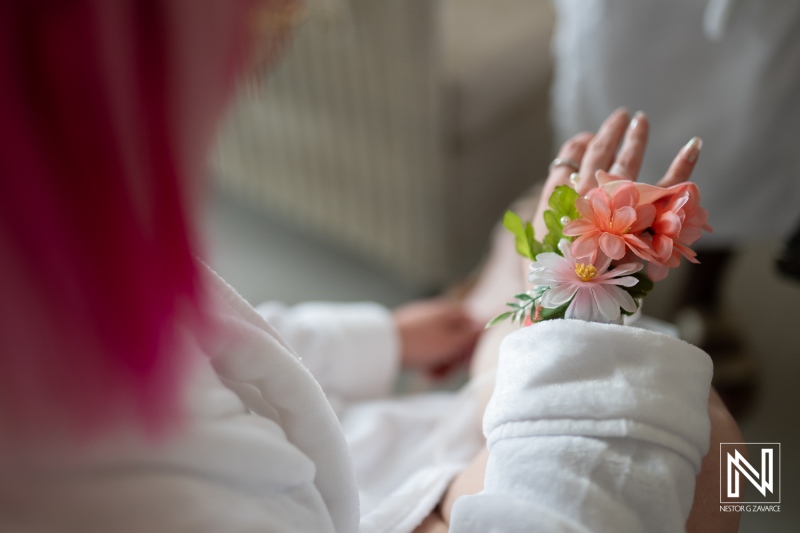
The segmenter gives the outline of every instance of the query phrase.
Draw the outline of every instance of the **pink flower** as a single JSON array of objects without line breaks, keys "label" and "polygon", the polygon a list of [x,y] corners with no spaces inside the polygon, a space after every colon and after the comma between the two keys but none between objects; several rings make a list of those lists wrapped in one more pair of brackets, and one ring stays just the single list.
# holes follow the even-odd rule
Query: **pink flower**
[{"label": "pink flower", "polygon": [[638,189],[634,183],[629,182],[616,187],[611,196],[604,187],[592,189],[585,198],[577,198],[575,206],[583,217],[568,223],[563,230],[564,235],[577,238],[572,245],[571,252],[577,257],[591,257],[599,248],[606,256],[616,260],[621,259],[626,254],[626,248],[645,260],[653,260],[652,250],[647,242],[641,239],[638,235],[653,223],[656,213],[655,207],[650,203],[641,203]]},{"label": "pink flower", "polygon": [[628,275],[641,270],[642,265],[638,263],[629,263],[618,265],[614,270],[608,270],[611,259],[601,252],[593,264],[577,263],[570,250],[570,242],[563,238],[558,245],[563,257],[556,253],[541,253],[531,265],[529,280],[535,287],[546,287],[539,299],[539,305],[545,308],[556,308],[571,301],[565,312],[565,318],[574,318],[587,321],[604,322],[618,322],[621,316],[620,308],[633,313],[638,307],[630,294],[618,286],[630,287],[639,282],[635,277]]},{"label": "pink flower", "polygon": [[649,248],[652,256],[648,261],[648,276],[654,281],[659,281],[665,278],[669,269],[678,267],[682,255],[692,262],[697,263],[696,254],[689,246],[699,239],[703,230],[712,231],[711,227],[707,224],[708,212],[699,205],[700,196],[698,187],[693,183],[683,183],[667,188],[621,180],[608,183],[601,188],[615,197],[620,191],[635,187],[638,192],[637,209],[647,205],[652,205],[656,211],[648,232],[638,236]]}]

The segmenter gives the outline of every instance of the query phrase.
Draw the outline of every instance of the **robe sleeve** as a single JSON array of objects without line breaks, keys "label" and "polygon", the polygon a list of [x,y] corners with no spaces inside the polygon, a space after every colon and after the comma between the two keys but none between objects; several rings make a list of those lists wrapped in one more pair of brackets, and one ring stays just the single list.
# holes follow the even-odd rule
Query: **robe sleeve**
[{"label": "robe sleeve", "polygon": [[391,313],[386,307],[372,303],[306,303],[290,307],[274,302],[269,302],[256,307],[258,313],[268,321],[294,350],[302,362],[312,373],[327,395],[333,395],[348,401],[370,399],[389,395],[400,366],[400,355],[399,339]]},{"label": "robe sleeve", "polygon": [[565,531],[666,532],[683,531],[693,500],[695,479],[709,444],[710,424],[707,411],[712,366],[709,357],[696,347],[666,335],[630,327],[565,320],[543,322],[508,336],[501,345],[496,388],[484,417],[484,432],[490,452],[483,492],[457,499],[452,512],[451,532],[528,531]]}]

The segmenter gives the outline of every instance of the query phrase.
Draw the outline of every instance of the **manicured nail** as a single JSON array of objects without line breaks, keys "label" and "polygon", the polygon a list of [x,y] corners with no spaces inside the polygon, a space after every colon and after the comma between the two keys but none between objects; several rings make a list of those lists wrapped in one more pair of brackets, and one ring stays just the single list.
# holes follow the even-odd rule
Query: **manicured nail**
[{"label": "manicured nail", "polygon": [[683,155],[689,162],[694,163],[698,159],[700,151],[702,148],[703,143],[701,138],[695,136],[686,144],[682,150],[683,151]]},{"label": "manicured nail", "polygon": [[643,111],[639,110],[634,115],[631,121],[630,120],[629,128],[632,130],[636,128],[640,123],[641,119],[646,118],[646,114]]}]

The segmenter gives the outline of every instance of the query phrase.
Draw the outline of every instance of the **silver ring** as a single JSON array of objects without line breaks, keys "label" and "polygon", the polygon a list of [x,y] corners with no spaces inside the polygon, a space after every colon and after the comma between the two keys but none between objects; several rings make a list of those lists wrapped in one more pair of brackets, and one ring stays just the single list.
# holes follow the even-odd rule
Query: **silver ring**
[{"label": "silver ring", "polygon": [[566,166],[577,172],[580,170],[580,164],[571,159],[565,158],[554,158],[548,167],[548,172],[552,172],[555,167],[562,166]]}]

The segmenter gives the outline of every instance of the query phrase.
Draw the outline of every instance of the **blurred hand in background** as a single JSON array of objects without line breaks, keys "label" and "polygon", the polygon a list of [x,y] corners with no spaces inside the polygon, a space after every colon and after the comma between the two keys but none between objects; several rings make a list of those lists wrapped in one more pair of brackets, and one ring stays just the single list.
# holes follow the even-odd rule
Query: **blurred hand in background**
[{"label": "blurred hand in background", "polygon": [[400,341],[401,351],[401,361],[404,366],[420,369],[435,370],[439,373],[469,359],[484,325],[471,317],[460,303],[443,298],[433,298],[411,302],[396,308],[393,313]]}]

